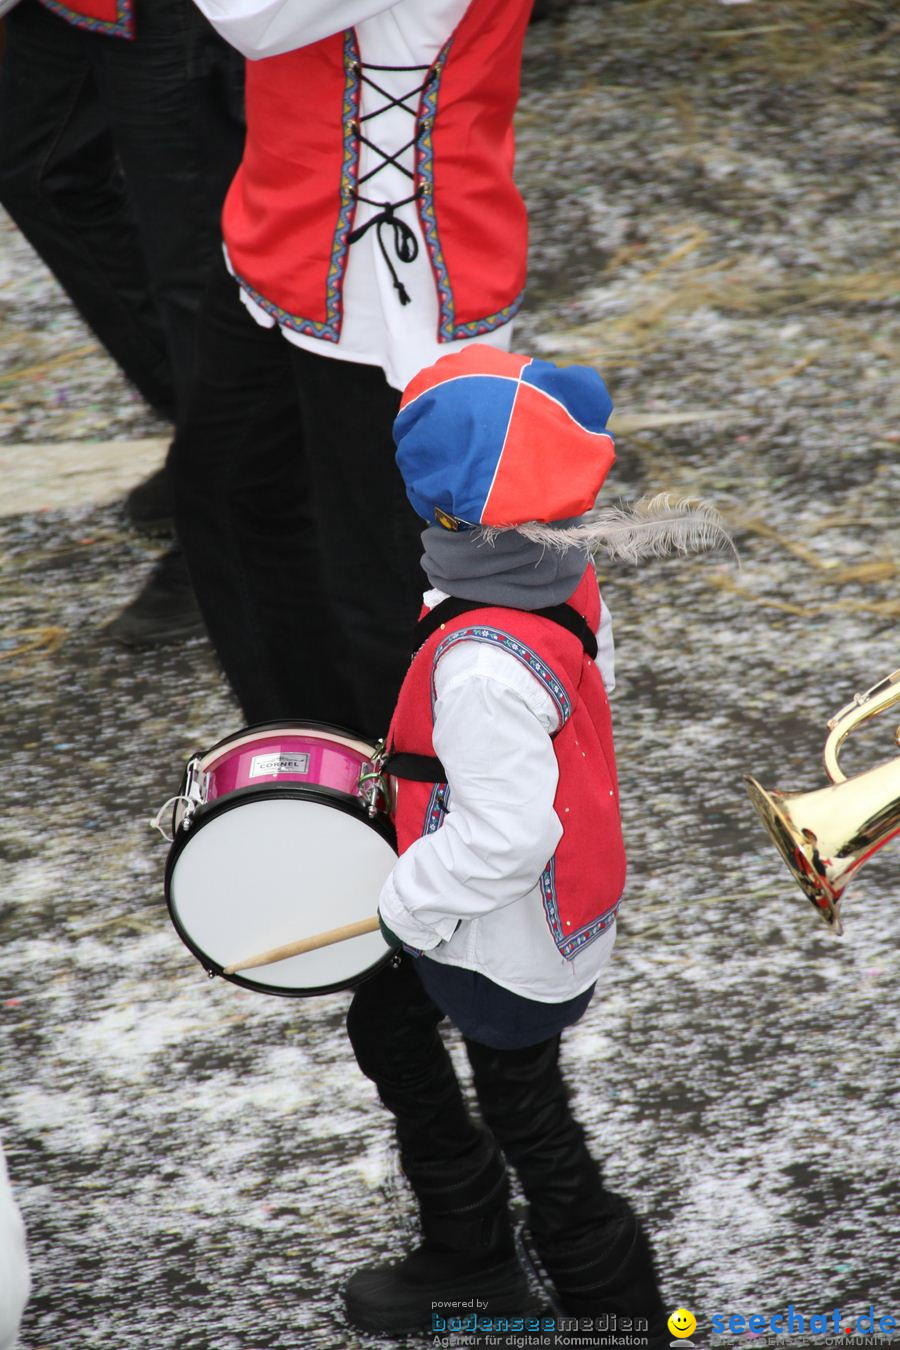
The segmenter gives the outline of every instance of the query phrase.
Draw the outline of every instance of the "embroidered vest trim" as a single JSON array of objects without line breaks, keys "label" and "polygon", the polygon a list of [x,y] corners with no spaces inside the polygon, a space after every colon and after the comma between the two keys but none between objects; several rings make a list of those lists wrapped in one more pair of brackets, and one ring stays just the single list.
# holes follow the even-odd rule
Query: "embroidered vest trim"
[{"label": "embroidered vest trim", "polygon": [[343,313],[342,288],[349,246],[349,236],[352,231],[356,210],[356,192],[359,164],[359,142],[357,133],[360,99],[359,50],[354,30],[350,29],[343,34],[344,88],[342,106],[342,157],[340,195],[341,204],[334,233],[326,284],[326,320],[322,322],[293,315],[261,294],[237,271],[232,269],[238,284],[259,306],[282,326],[307,336],[334,342],[339,342]]},{"label": "embroidered vest trim", "polygon": [[46,8],[72,25],[88,31],[100,32],[107,35],[133,39],[135,34],[134,0],[70,0],[69,4],[58,0],[40,0]]}]

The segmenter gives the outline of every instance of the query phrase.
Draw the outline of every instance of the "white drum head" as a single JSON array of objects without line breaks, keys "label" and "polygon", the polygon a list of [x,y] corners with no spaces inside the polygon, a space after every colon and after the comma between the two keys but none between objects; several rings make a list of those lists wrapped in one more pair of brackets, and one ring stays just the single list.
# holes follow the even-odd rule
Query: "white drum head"
[{"label": "white drum head", "polygon": [[[389,841],[358,812],[306,796],[281,794],[276,798],[234,799],[193,824],[170,868],[167,883],[168,904],[177,930],[204,963],[219,969],[287,943],[376,915],[380,890],[397,859]],[[389,951],[378,931],[245,972],[236,982],[273,993],[310,994],[351,985],[379,963]]]}]

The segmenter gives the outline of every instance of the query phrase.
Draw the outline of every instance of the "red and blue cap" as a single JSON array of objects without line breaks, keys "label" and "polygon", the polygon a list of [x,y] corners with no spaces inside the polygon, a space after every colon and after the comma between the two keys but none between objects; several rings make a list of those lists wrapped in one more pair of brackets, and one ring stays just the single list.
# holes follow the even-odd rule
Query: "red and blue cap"
[{"label": "red and blue cap", "polygon": [[509,527],[529,521],[553,522],[579,516],[591,508],[615,458],[613,440],[605,427],[614,405],[598,372],[579,365],[561,368],[548,361],[510,353],[482,344],[471,344],[419,372],[407,386],[394,427],[398,464],[412,505],[423,520],[456,530],[478,526]]}]

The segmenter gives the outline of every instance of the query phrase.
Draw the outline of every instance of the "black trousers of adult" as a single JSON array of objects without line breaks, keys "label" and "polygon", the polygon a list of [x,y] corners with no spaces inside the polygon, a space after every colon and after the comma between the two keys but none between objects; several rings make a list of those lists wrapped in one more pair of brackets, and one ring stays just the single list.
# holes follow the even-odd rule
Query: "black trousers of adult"
[{"label": "black trousers of adult", "polygon": [[224,195],[240,159],[243,142],[243,60],[216,35],[191,0],[137,0],[135,41],[77,29],[34,0],[23,0],[6,18],[6,40],[0,63],[0,202],[65,289],[94,333],[145,398],[166,416],[173,419],[190,377],[194,325],[210,267],[220,248],[219,214]]},{"label": "black trousers of adult", "polygon": [[[484,1122],[519,1177],[530,1208],[530,1226],[539,1250],[545,1258],[591,1236],[617,1204],[603,1186],[599,1168],[587,1149],[582,1130],[572,1116],[559,1064],[559,1036],[522,1049],[493,1049],[466,1038],[465,1045]],[[468,1113],[452,1063],[437,1029],[444,1016],[426,993],[408,956],[388,966],[357,988],[348,1015],[348,1033],[361,1070],[376,1084],[382,1103],[395,1116],[401,1161],[415,1191],[418,1177],[463,1175],[479,1156],[481,1133]]]},{"label": "black trousers of adult", "polygon": [[196,364],[187,413],[168,458],[177,527],[209,634],[249,724],[282,719],[313,719],[343,725],[374,739],[385,734],[409,657],[424,578],[419,566],[421,525],[408,502],[395,460],[392,426],[401,398],[377,366],[347,362],[297,348],[276,328],[260,327],[242,304],[237,286],[223,265],[214,271],[198,325]]}]

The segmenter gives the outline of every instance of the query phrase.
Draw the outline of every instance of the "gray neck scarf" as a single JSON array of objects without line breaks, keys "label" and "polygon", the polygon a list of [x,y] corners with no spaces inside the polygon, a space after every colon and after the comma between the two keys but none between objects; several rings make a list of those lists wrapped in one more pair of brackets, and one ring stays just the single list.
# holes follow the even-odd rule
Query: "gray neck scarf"
[{"label": "gray neck scarf", "polygon": [[534,610],[565,602],[573,593],[591,559],[583,549],[574,547],[561,552],[527,540],[513,530],[501,533],[488,543],[475,531],[450,531],[438,526],[429,526],[422,533],[424,549],[422,566],[432,586],[459,599],[484,602],[526,610]]}]

